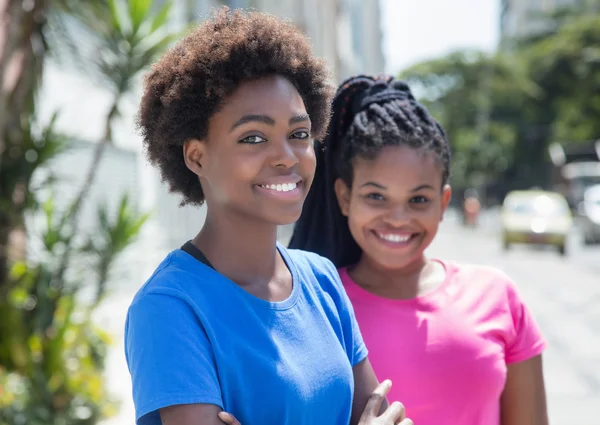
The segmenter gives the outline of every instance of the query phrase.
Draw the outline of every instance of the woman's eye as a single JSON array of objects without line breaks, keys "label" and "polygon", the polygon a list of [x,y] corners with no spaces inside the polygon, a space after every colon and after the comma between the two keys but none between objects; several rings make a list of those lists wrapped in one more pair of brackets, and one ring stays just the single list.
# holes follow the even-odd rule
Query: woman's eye
[{"label": "woman's eye", "polygon": [[378,193],[371,193],[366,196],[368,199],[380,201],[380,200],[384,200],[384,196]]},{"label": "woman's eye", "polygon": [[308,139],[310,136],[309,132],[305,131],[299,131],[292,134],[291,138],[295,139],[299,139],[303,140],[304,139]]},{"label": "woman's eye", "polygon": [[254,136],[249,136],[245,138],[240,141],[241,143],[252,144],[256,144],[261,143],[267,141],[264,138],[256,135],[252,135]]},{"label": "woman's eye", "polygon": [[413,197],[410,201],[411,203],[415,203],[419,204],[429,202],[429,199],[423,196],[415,196],[417,197]]}]

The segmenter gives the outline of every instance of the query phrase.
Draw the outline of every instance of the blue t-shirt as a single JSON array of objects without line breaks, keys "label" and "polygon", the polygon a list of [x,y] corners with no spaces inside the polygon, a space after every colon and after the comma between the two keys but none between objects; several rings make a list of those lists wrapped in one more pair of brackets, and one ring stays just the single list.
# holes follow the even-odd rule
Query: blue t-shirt
[{"label": "blue t-shirt", "polygon": [[253,296],[230,280],[182,250],[176,250],[170,253],[135,297],[128,313],[125,331],[125,352],[132,379],[137,423],[141,425],[161,425],[158,409],[172,405],[204,403],[217,405],[234,415],[244,425],[349,425],[354,387],[352,367],[366,358],[367,354],[352,308],[333,264],[319,255],[277,246],[291,273],[293,285],[291,295],[283,302],[269,302]]}]

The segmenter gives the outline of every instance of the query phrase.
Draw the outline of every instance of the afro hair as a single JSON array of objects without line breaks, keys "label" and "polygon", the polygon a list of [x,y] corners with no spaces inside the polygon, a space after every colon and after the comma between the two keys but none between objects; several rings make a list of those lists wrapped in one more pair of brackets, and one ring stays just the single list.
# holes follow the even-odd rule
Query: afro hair
[{"label": "afro hair", "polygon": [[331,82],[326,63],[313,54],[309,39],[296,27],[288,22],[264,13],[234,10],[224,7],[215,11],[213,15],[169,50],[152,68],[145,80],[144,91],[137,120],[147,156],[151,164],[157,166],[160,170],[163,182],[167,183],[171,192],[181,194],[183,198],[181,204],[200,205],[204,202],[204,194],[198,177],[185,166],[182,147],[186,141],[193,139],[200,140],[207,136],[209,119],[220,107],[225,99],[243,82],[275,74],[285,77],[295,86],[303,100],[312,124],[312,135],[315,140],[322,140],[329,124],[331,103],[335,88]]}]

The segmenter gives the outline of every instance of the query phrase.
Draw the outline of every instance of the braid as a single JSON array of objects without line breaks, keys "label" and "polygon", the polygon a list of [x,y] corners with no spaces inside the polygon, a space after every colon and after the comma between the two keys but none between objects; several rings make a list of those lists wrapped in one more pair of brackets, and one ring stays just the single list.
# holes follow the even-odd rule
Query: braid
[{"label": "braid", "polygon": [[424,106],[417,102],[407,84],[386,75],[376,77],[360,75],[344,81],[340,86],[333,101],[333,114],[323,148],[316,150],[317,166],[315,177],[289,245],[291,247],[315,252],[328,258],[338,267],[354,264],[360,260],[361,250],[349,231],[347,219],[341,212],[335,194],[334,185],[336,178],[342,178],[349,187],[353,182],[353,161],[355,157],[374,158],[385,146],[407,146],[436,153],[442,165],[443,185],[449,180],[450,149],[445,133],[439,123],[432,117]]}]

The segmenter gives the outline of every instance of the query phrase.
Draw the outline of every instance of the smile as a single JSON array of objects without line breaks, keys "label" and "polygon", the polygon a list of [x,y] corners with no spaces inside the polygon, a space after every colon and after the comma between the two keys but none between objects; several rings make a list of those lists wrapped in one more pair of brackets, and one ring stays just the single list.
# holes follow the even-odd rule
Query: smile
[{"label": "smile", "polygon": [[262,185],[258,185],[259,187],[279,192],[287,192],[295,190],[298,186],[298,182],[294,183],[274,184]]},{"label": "smile", "polygon": [[412,234],[405,233],[401,234],[393,233],[384,233],[374,232],[378,238],[379,238],[385,241],[398,244],[402,244],[407,242],[411,240],[414,235]]}]

